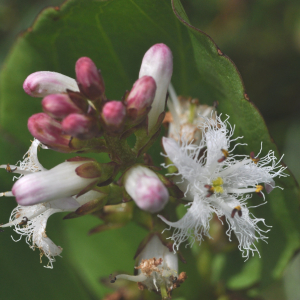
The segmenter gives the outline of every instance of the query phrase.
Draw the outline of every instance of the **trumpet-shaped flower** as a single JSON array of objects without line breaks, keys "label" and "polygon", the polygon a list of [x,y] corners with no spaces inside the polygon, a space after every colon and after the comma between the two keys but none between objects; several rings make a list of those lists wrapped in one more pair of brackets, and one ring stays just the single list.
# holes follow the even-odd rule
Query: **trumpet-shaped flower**
[{"label": "trumpet-shaped flower", "polygon": [[[20,235],[19,241],[24,235],[27,244],[34,250],[36,248],[40,249],[41,256],[45,255],[50,260],[46,268],[53,268],[54,257],[60,255],[62,251],[61,247],[56,245],[46,234],[46,226],[48,218],[53,214],[57,212],[74,211],[82,205],[94,199],[105,196],[105,195],[95,191],[90,191],[76,198],[75,196],[71,197],[59,198],[47,202],[26,206],[18,205],[12,212],[8,223],[0,226],[3,227],[1,228],[14,226],[14,231]],[[19,179],[23,176],[25,178],[34,174],[48,172],[39,162],[37,155],[38,146],[44,149],[48,149],[35,138],[32,144],[28,151],[24,156],[24,160],[16,165],[1,165],[0,168],[4,168],[9,172],[20,174],[20,177],[14,177],[14,179]],[[8,197],[13,196],[13,192],[0,193],[0,196],[4,196]]]},{"label": "trumpet-shaped flower", "polygon": [[265,157],[259,158],[251,151],[250,156],[244,155],[233,155],[232,153],[238,143],[230,150],[231,143],[240,138],[233,139],[234,128],[229,124],[228,118],[223,122],[220,117],[214,118],[204,118],[204,122],[198,126],[204,131],[199,146],[182,140],[181,145],[172,139],[163,137],[163,145],[167,156],[178,170],[177,176],[182,179],[178,185],[185,193],[185,200],[190,200],[188,211],[183,218],[176,222],[170,222],[163,217],[159,216],[165,223],[175,229],[171,238],[174,242],[174,250],[179,248],[180,243],[187,241],[191,236],[190,245],[196,240],[202,242],[204,235],[209,237],[209,222],[214,212],[220,218],[224,216],[229,227],[226,233],[230,237],[233,230],[239,242],[239,248],[243,253],[243,257],[248,258],[250,253],[259,252],[254,242],[261,240],[266,241],[267,237],[263,235],[270,230],[263,230],[258,227],[259,221],[265,225],[264,219],[254,217],[247,207],[247,200],[251,197],[251,193],[258,193],[264,197],[262,183],[264,183],[267,194],[275,187],[274,177],[288,176],[282,172],[286,168],[281,166],[274,155],[274,151],[269,151]]}]

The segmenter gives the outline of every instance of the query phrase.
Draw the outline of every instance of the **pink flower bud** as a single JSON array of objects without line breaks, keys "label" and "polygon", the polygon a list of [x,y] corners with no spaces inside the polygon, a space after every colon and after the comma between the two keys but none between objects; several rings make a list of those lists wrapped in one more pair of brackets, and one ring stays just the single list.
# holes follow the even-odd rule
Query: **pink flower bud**
[{"label": "pink flower bud", "polygon": [[78,86],[75,80],[69,77],[59,73],[47,71],[42,71],[36,72],[28,76],[24,82],[23,87],[24,91],[29,95],[35,97],[43,97],[51,94],[60,93],[66,92],[67,89],[74,91],[79,91]]},{"label": "pink flower bud", "polygon": [[53,118],[62,119],[68,115],[72,113],[83,113],[83,112],[70,98],[67,94],[53,94],[46,96],[42,101],[43,111]]},{"label": "pink flower bud", "polygon": [[156,88],[156,84],[154,79],[150,76],[143,76],[135,82],[126,100],[127,108],[127,112],[129,116],[133,119],[135,119],[145,115],[151,107],[153,101],[155,96]]},{"label": "pink flower bud", "polygon": [[126,109],[122,102],[118,101],[111,101],[106,103],[103,107],[102,112],[102,118],[107,127],[108,130],[114,131],[118,131],[122,129],[126,115]]},{"label": "pink flower bud", "polygon": [[153,213],[158,212],[164,208],[167,203],[169,198],[169,194],[167,189],[159,179],[157,175],[152,171],[145,167],[137,165],[133,167],[128,171],[126,173],[124,179],[124,186],[127,192],[135,202],[140,209]]},{"label": "pink flower bud", "polygon": [[90,58],[86,57],[81,57],[76,63],[75,69],[77,80],[80,90],[85,96],[91,100],[96,100],[104,94],[105,88],[103,79],[101,74],[94,63]]},{"label": "pink flower bud", "polygon": [[23,206],[34,205],[40,203],[72,196],[77,194],[90,185],[95,182],[95,178],[82,178],[76,174],[76,169],[87,162],[81,159],[81,161],[67,162],[58,165],[50,170],[29,174],[19,179],[14,185],[12,189],[12,194],[16,197],[16,201]]},{"label": "pink flower bud", "polygon": [[158,117],[164,110],[166,101],[167,90],[170,82],[173,70],[173,59],[171,50],[164,44],[155,44],[145,53],[140,70],[139,77],[140,78],[146,75],[154,78],[157,87],[155,97],[153,102],[152,107],[148,115],[149,121],[149,131],[156,124]]},{"label": "pink flower bud", "polygon": [[31,134],[36,138],[42,143],[46,145],[50,148],[60,152],[70,152],[73,150],[69,146],[69,141],[71,137],[63,134],[62,127],[60,123],[44,113],[39,113],[31,116],[28,120],[28,128]]},{"label": "pink flower bud", "polygon": [[69,115],[62,121],[62,125],[63,131],[70,135],[79,139],[90,139],[101,135],[100,126],[98,121],[95,117],[84,115],[74,113]]}]

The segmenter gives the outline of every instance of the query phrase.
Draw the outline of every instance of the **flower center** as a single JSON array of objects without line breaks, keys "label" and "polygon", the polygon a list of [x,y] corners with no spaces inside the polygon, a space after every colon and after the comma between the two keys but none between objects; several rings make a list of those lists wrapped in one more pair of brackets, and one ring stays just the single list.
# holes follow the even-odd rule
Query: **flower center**
[{"label": "flower center", "polygon": [[224,191],[222,186],[223,184],[223,179],[221,177],[217,177],[216,179],[212,181],[212,185],[213,191],[216,193],[220,193],[221,195]]}]

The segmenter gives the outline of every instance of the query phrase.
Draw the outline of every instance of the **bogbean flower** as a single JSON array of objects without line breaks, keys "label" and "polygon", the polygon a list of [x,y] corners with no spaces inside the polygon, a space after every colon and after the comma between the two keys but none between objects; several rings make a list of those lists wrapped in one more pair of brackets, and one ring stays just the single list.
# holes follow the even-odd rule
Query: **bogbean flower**
[{"label": "bogbean flower", "polygon": [[257,223],[265,223],[264,219],[254,217],[247,207],[247,200],[251,197],[251,193],[257,193],[265,197],[263,193],[263,182],[267,193],[271,192],[275,186],[274,177],[283,177],[288,176],[282,172],[286,169],[280,165],[275,156],[273,151],[269,151],[267,155],[260,158],[251,151],[250,156],[233,155],[232,152],[239,143],[232,148],[230,144],[240,138],[233,139],[234,128],[229,124],[228,118],[223,122],[219,115],[214,119],[205,119],[203,123],[199,124],[203,131],[203,135],[199,145],[192,144],[183,140],[181,145],[172,139],[163,137],[163,145],[167,156],[178,170],[177,176],[181,178],[179,186],[185,193],[185,199],[190,201],[188,210],[182,219],[176,222],[167,221],[163,216],[159,216],[168,226],[175,228],[171,238],[174,242],[174,251],[179,248],[180,244],[189,240],[189,244],[193,244],[196,239],[200,244],[204,236],[209,236],[209,222],[214,212],[220,218],[224,215],[229,228],[226,232],[230,239],[233,230],[239,242],[239,248],[243,253],[243,257],[248,258],[250,253],[259,252],[254,242],[261,240],[266,241],[267,237],[263,235],[270,230],[261,230]]},{"label": "bogbean flower", "polygon": [[165,246],[163,244],[157,235],[153,235],[144,248],[137,257],[137,267],[134,268],[138,270],[138,275],[132,276],[133,275],[122,274],[115,276],[111,281],[113,284],[116,280],[123,279],[139,283],[137,284],[141,290],[146,289],[160,293],[164,299],[168,296],[170,296],[171,291],[175,288],[179,286],[178,281],[179,280],[181,284],[186,278],[184,271],[178,276],[178,255],[172,252]]},{"label": "bogbean flower", "polygon": [[[26,242],[30,247],[32,249],[38,248],[40,250],[41,256],[44,255],[50,260],[46,268],[53,268],[54,257],[60,255],[62,251],[61,247],[54,244],[52,240],[46,235],[46,226],[48,218],[53,214],[59,212],[74,211],[82,205],[94,199],[104,197],[104,194],[94,191],[90,191],[78,197],[72,196],[65,197],[59,192],[56,199],[48,200],[50,199],[46,195],[45,202],[40,203],[39,193],[31,192],[30,201],[26,202],[27,206],[19,205],[13,210],[8,223],[0,226],[3,228],[14,226],[14,231],[20,235],[19,241],[25,235]],[[5,168],[8,172],[12,172],[21,175],[18,177],[13,178],[18,180],[15,185],[33,176],[42,178],[47,171],[39,162],[37,155],[38,146],[44,149],[48,149],[35,138],[32,144],[28,151],[24,156],[24,160],[16,165],[1,165],[0,168]],[[1,193],[0,196],[10,197],[14,196],[14,188],[12,192]],[[53,180],[46,180],[46,184],[53,190]],[[33,189],[36,188],[35,184],[31,184]],[[23,199],[21,193],[20,195],[21,199]]]}]

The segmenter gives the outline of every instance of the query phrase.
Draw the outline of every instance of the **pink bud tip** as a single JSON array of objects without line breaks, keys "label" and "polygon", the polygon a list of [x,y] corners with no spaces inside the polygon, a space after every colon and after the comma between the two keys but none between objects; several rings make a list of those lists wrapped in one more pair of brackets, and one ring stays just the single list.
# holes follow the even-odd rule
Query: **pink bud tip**
[{"label": "pink bud tip", "polygon": [[150,76],[144,76],[136,81],[126,100],[127,107],[127,111],[130,117],[133,118],[139,117],[143,115],[148,112],[148,110],[151,106],[155,96],[156,88],[156,84],[154,79]]},{"label": "pink bud tip", "polygon": [[40,141],[44,144],[51,148],[60,152],[71,152],[69,145],[70,136],[63,135],[62,127],[60,123],[44,113],[39,113],[32,116],[28,119],[28,128],[31,134]]},{"label": "pink bud tip", "polygon": [[89,116],[74,113],[69,115],[62,121],[62,125],[63,131],[70,135],[79,139],[90,139],[95,137],[100,136],[101,132],[100,131],[100,127],[96,118]]},{"label": "pink bud tip", "polygon": [[135,201],[138,206],[143,210],[148,211],[152,213],[156,213],[162,210],[168,202],[169,196],[167,189],[159,179],[151,177],[144,175],[138,179],[137,187],[136,192],[136,197]]},{"label": "pink bud tip", "polygon": [[77,84],[75,80],[69,77],[59,73],[47,71],[42,71],[36,72],[28,76],[24,82],[23,87],[24,91],[29,95],[35,97],[43,97],[47,95],[58,93],[66,92],[67,89],[74,91],[79,91]]},{"label": "pink bud tip", "polygon": [[85,96],[91,100],[96,100],[104,94],[105,88],[103,79],[99,71],[94,63],[90,58],[86,57],[81,57],[76,63],[75,69],[77,80],[80,90]]},{"label": "pink bud tip", "polygon": [[42,101],[43,111],[53,118],[62,119],[68,115],[72,113],[83,113],[83,111],[77,106],[75,104],[69,97],[67,94],[54,94],[46,96]]},{"label": "pink bud tip", "polygon": [[122,126],[125,119],[126,114],[126,110],[122,102],[118,101],[110,101],[105,104],[102,111],[102,118],[109,130],[110,129],[117,129],[121,127]]},{"label": "pink bud tip", "polygon": [[164,185],[159,179],[157,175],[151,170],[143,166],[137,165],[128,170],[125,174],[124,179],[124,186],[127,192],[141,209],[153,213],[155,213],[163,209],[167,203],[169,198],[169,194],[167,189]]}]

